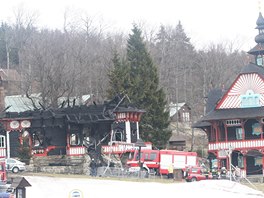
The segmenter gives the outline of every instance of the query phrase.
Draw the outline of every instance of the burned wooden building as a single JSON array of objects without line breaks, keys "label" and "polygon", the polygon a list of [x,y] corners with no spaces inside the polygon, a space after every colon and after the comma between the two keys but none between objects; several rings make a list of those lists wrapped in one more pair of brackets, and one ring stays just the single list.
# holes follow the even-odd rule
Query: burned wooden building
[{"label": "burned wooden building", "polygon": [[0,121],[1,126],[0,137],[0,157],[18,157],[20,152],[23,147],[28,147],[32,156],[48,156],[55,155],[78,156],[94,153],[94,151],[101,152],[101,145],[106,150],[110,143],[115,144],[121,143],[124,145],[133,145],[139,137],[139,127],[138,123],[144,111],[136,108],[129,104],[125,104],[125,96],[118,96],[111,100],[102,104],[82,105],[75,105],[54,109],[26,111],[18,113],[16,112],[5,112],[1,114]]}]

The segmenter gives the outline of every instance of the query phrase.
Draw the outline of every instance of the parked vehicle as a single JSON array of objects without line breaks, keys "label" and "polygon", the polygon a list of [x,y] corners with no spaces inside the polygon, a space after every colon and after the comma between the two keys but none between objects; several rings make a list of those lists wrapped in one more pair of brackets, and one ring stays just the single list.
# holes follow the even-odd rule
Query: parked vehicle
[{"label": "parked vehicle", "polygon": [[5,160],[1,160],[3,161],[0,161],[0,197],[3,198],[15,198],[15,194],[14,191],[10,191],[9,189],[10,189],[11,184],[7,182],[7,180],[6,165]]},{"label": "parked vehicle", "polygon": [[193,167],[189,167],[187,170],[186,176],[185,180],[188,182],[201,181],[199,180],[213,179],[213,177],[211,173],[204,167],[201,167],[195,166]]},{"label": "parked vehicle", "polygon": [[3,198],[15,198],[15,195],[8,192],[0,192],[0,197]]},{"label": "parked vehicle", "polygon": [[6,170],[8,171],[12,171],[13,173],[17,173],[21,171],[25,171],[26,169],[25,163],[13,158],[4,158],[0,160],[4,161],[2,160],[4,160],[6,165]]},{"label": "parked vehicle", "polygon": [[7,181],[6,168],[6,166],[5,161],[0,161],[0,189],[1,191],[1,186],[6,185]]},{"label": "parked vehicle", "polygon": [[[188,152],[172,150],[141,150],[140,157],[140,162],[144,164],[142,166],[144,170],[146,170],[149,174],[164,175],[168,175],[168,169],[170,165],[173,165],[173,169],[181,169],[183,173],[187,167],[190,166],[197,166],[198,161],[197,158],[197,153],[195,152]],[[127,166],[131,168],[139,167],[139,155],[138,150],[134,150],[136,151],[130,153],[130,157],[127,161]]]}]

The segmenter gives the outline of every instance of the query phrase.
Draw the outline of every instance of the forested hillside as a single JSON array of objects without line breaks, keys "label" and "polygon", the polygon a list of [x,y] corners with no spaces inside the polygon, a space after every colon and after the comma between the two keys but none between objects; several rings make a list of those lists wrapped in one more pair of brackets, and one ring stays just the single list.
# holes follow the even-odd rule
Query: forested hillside
[{"label": "forested hillside", "polygon": [[[92,18],[88,16],[77,18],[65,18],[65,22],[62,30],[55,30],[42,28],[38,28],[33,16],[25,18],[24,15],[16,15],[16,22],[2,22],[0,29],[0,67],[6,69],[16,69],[22,77],[22,81],[19,88],[21,94],[42,93],[42,102],[45,107],[56,107],[58,98],[62,96],[80,96],[84,94],[93,94],[96,100],[101,102],[106,99],[109,82],[108,75],[109,71],[113,68],[113,60],[115,52],[125,57],[128,34],[116,31],[109,31],[106,25],[95,23]],[[143,33],[144,40],[152,58],[158,70],[158,74],[160,85],[165,92],[168,103],[187,102],[193,110],[193,115],[199,117],[203,114],[204,108],[204,104],[208,91],[214,88],[223,88],[228,87],[240,70],[241,67],[250,61],[247,54],[239,49],[234,49],[233,43],[214,43],[202,49],[197,49],[188,35],[184,32],[184,22],[180,22],[176,21],[174,26],[165,26],[161,25],[156,29],[148,28],[143,25],[138,24]],[[131,30],[133,26],[131,23]]]}]

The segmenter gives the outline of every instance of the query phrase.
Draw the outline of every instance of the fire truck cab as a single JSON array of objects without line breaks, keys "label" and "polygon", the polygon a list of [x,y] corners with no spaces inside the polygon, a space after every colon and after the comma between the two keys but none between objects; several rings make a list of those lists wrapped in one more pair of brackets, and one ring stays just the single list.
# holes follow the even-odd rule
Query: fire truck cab
[{"label": "fire truck cab", "polygon": [[5,161],[0,161],[0,197],[7,198],[13,198],[15,197],[13,193],[12,192],[8,192],[8,188],[10,187],[10,184],[7,183],[7,181],[6,166]]},{"label": "fire truck cab", "polygon": [[[159,170],[159,163],[160,159],[159,152],[158,150],[141,150],[140,159],[140,163],[142,163],[142,168],[149,173],[152,173],[157,174]],[[135,151],[130,153],[130,157],[128,158],[127,165],[131,170],[137,170],[138,167],[139,169],[139,153],[136,149]]]},{"label": "fire truck cab", "polygon": [[6,185],[7,181],[6,169],[6,165],[4,161],[0,161],[0,187],[2,185]]}]

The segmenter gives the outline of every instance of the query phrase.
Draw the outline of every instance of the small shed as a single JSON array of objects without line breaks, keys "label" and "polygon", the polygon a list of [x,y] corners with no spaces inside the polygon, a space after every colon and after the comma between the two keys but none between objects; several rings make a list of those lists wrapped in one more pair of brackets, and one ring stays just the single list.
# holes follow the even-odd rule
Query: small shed
[{"label": "small shed", "polygon": [[14,189],[14,192],[16,196],[16,198],[26,198],[26,187],[30,187],[32,185],[23,177],[14,177],[16,178],[12,178],[12,181],[11,188]]},{"label": "small shed", "polygon": [[180,135],[176,134],[172,134],[171,138],[169,140],[169,149],[174,150],[178,150],[183,151],[186,147],[186,137],[183,137],[185,136],[178,134]]}]

